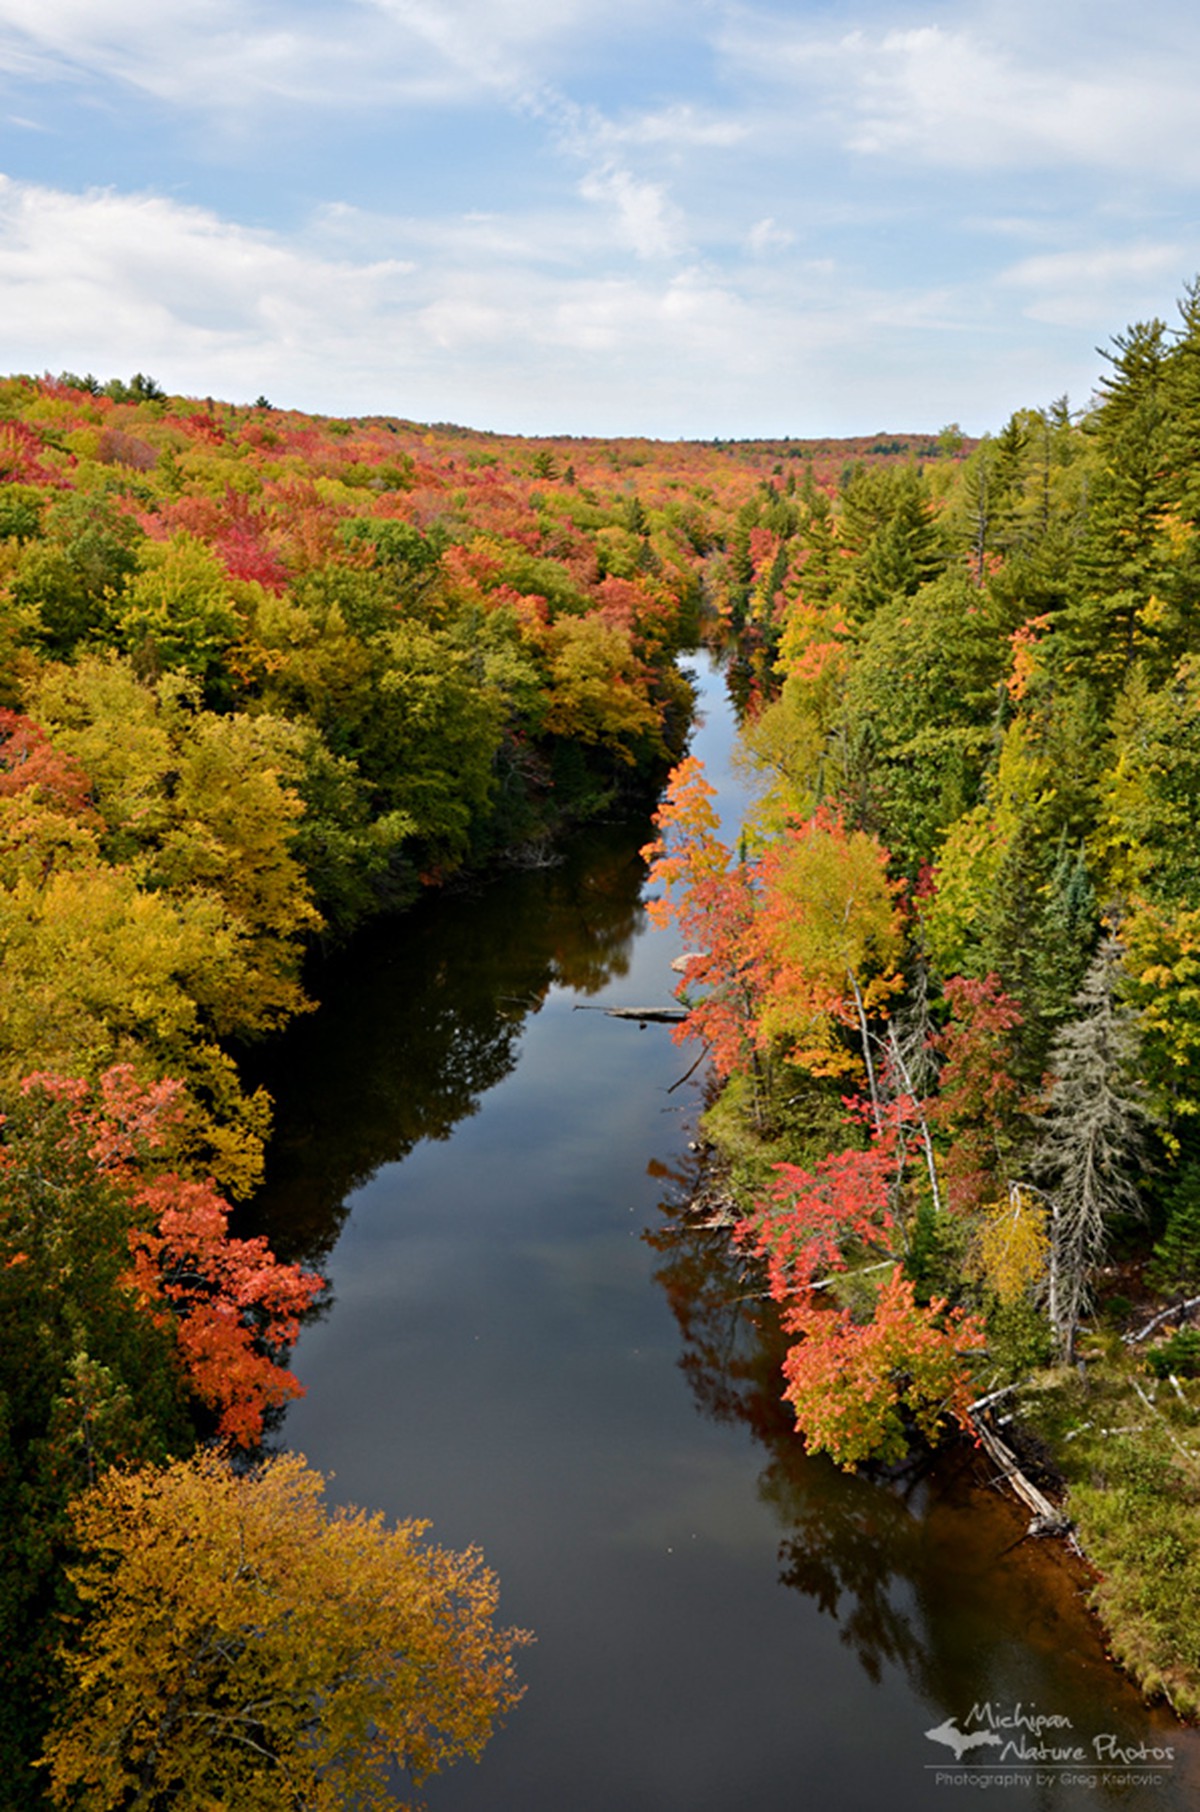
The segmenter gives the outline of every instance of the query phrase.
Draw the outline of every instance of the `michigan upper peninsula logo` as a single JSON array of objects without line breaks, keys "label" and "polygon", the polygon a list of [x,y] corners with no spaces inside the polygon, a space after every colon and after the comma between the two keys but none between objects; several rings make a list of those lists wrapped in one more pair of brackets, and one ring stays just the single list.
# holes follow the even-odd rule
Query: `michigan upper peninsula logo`
[{"label": "michigan upper peninsula logo", "polygon": [[989,1701],[975,1704],[964,1719],[949,1718],[924,1733],[928,1740],[950,1752],[939,1761],[925,1765],[934,1772],[936,1785],[982,1784],[1019,1786],[1065,1784],[1098,1787],[1162,1780],[1174,1765],[1175,1751],[1171,1744],[1103,1732],[1086,1737],[1075,1732],[1071,1718],[1062,1713],[1046,1713],[1023,1704],[1005,1705]]}]

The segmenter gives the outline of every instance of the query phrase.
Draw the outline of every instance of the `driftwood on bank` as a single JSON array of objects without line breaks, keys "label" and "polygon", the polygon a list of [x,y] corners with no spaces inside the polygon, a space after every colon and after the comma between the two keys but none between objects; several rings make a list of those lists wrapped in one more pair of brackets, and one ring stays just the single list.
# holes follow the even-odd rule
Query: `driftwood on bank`
[{"label": "driftwood on bank", "polygon": [[688,1009],[681,1007],[609,1007],[575,1002],[574,1011],[586,1010],[599,1011],[610,1017],[644,1023],[680,1023],[688,1017]]},{"label": "driftwood on bank", "polygon": [[[999,1469],[999,1476],[1032,1513],[1028,1533],[1032,1535],[1066,1535],[1079,1552],[1072,1536],[1072,1522],[1023,1474],[1016,1456],[990,1425],[987,1413],[993,1404],[1020,1387],[1011,1384],[976,1401],[968,1410],[970,1426],[987,1453]],[[1187,1322],[1200,1308],[1200,1296],[1177,1302],[1157,1314],[1140,1328],[1123,1336],[1123,1343],[1128,1346],[1138,1345],[1159,1328],[1172,1320]],[[1133,1388],[1144,1404],[1156,1415],[1161,1414],[1136,1379],[1132,1379]],[[1183,1455],[1194,1460],[1197,1456],[1179,1441],[1168,1427],[1163,1431]],[[1178,1395],[1184,1397],[1177,1381],[1171,1378]]]},{"label": "driftwood on bank", "polygon": [[1068,1535],[1072,1526],[1070,1520],[1024,1474],[1014,1453],[989,1424],[985,1416],[973,1415],[970,1423],[981,1444],[999,1470],[999,1476],[1032,1513],[1028,1533],[1032,1535]]}]

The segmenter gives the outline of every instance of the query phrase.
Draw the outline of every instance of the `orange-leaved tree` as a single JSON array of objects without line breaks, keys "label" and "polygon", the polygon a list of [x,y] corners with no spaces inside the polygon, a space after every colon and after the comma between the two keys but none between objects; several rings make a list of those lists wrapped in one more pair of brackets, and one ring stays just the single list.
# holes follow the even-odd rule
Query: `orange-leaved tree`
[{"label": "orange-leaved tree", "polygon": [[811,1295],[785,1313],[785,1327],[799,1337],[784,1360],[785,1392],[809,1451],[826,1451],[846,1469],[868,1459],[889,1463],[904,1458],[914,1427],[930,1441],[936,1440],[947,1415],[966,1425],[973,1392],[967,1355],[986,1344],[979,1320],[937,1298],[922,1306],[898,1264],[881,1285],[869,1319],[863,1320],[850,1309],[819,1306]]},{"label": "orange-leaved tree", "polygon": [[868,1459],[891,1461],[901,1457],[914,1430],[934,1441],[948,1415],[964,1422],[971,1395],[969,1354],[984,1343],[980,1323],[938,1297],[922,1305],[903,1270],[908,1230],[896,1207],[903,1194],[909,1156],[903,1135],[907,1104],[901,1101],[865,1147],[832,1152],[809,1171],[792,1164],[777,1164],[774,1189],[738,1227],[739,1242],[765,1261],[770,1294],[782,1306],[785,1331],[796,1337],[784,1361],[785,1392],[809,1451],[825,1451],[847,1469]]},{"label": "orange-leaved tree", "polygon": [[[0,1156],[8,1206],[4,1229],[7,1266],[26,1268],[31,1279],[66,1264],[65,1286],[85,1262],[81,1246],[88,1244],[96,1200],[108,1204],[106,1244],[120,1240],[123,1252],[108,1252],[103,1291],[133,1299],[159,1327],[173,1332],[188,1391],[216,1416],[219,1435],[248,1447],[261,1436],[265,1411],[300,1394],[301,1387],[281,1361],[299,1332],[299,1318],[324,1285],[316,1274],[278,1262],[263,1239],[241,1240],[229,1235],[229,1208],[210,1182],[190,1179],[158,1164],[177,1144],[185,1111],[185,1090],[170,1078],[144,1086],[128,1064],[106,1070],[94,1089],[85,1080],[38,1072],[22,1083],[23,1112],[6,1133]],[[86,1262],[95,1277],[104,1254],[92,1253]],[[104,1314],[104,1305],[92,1303],[86,1314]]]},{"label": "orange-leaved tree", "polygon": [[719,820],[713,801],[717,790],[707,781],[699,758],[689,756],[671,772],[663,803],[654,817],[660,836],[640,852],[650,866],[649,883],[675,894],[650,900],[647,910],[652,921],[663,926],[674,916],[688,950],[687,968],[676,992],[687,999],[690,1011],[681,1035],[702,1037],[717,1070],[724,1076],[743,1066],[752,1069],[757,1047],[756,1022],[760,1004],[754,939],[756,865],[737,859],[717,835]]}]

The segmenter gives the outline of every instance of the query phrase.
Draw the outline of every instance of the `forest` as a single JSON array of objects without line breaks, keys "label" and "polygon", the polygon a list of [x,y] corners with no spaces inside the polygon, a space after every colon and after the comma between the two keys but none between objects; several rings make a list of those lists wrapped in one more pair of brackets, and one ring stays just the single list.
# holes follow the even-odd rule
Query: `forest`
[{"label": "forest", "polygon": [[1066,1508],[1049,1508],[1100,1574],[1091,1592],[1115,1654],[1145,1689],[1190,1716],[1200,1709],[1200,1466],[1195,1446],[1200,1340],[1200,1096],[1195,832],[1198,710],[1196,433],[1200,427],[1200,291],[1189,291],[1176,329],[1154,319],[1116,337],[1093,406],[1019,411],[995,435],[892,470],[853,465],[832,493],[806,480],[776,560],[771,587],[745,599],[744,620],[770,660],[749,701],[744,740],[762,795],[734,850],[721,843],[703,769],[688,759],[674,769],[650,847],[652,912],[677,916],[690,957],[679,991],[724,1083],[707,1128],[732,1171],[730,1235],[762,1271],[789,1338],[783,1387],[805,1445],[845,1466],[889,1465],[957,1427],[980,1439],[980,1413],[1001,1400],[1027,1466]]},{"label": "forest", "polygon": [[[152,378],[11,377],[0,386],[0,1497],[10,1538],[1,1577],[4,1776],[27,1783],[25,1804],[293,1806],[300,1773],[313,1806],[388,1805],[387,1767],[421,1778],[482,1744],[517,1702],[516,1632],[495,1627],[496,1583],[478,1557],[430,1547],[425,1529],[322,1508],[320,1477],[260,1448],[297,1386],[287,1357],[323,1279],[235,1230],[261,1176],[272,1103],[245,1080],[247,1051],[307,1010],[305,955],[489,865],[542,861],[569,825],[662,795],[648,860],[651,912],[677,916],[690,957],[679,991],[719,1084],[704,1126],[729,1178],[730,1236],[775,1303],[791,1343],[780,1383],[806,1446],[844,1466],[886,1467],[961,1427],[997,1392],[1019,1405],[1025,1461],[1065,1497],[1119,1661],[1186,1716],[1200,1710],[1200,1623],[1188,1589],[1200,1556],[1199,1333],[1187,1323],[1200,1291],[1200,923],[1192,827],[1200,763],[1200,291],[1190,291],[1175,326],[1144,322],[1117,336],[1093,403],[1022,409],[992,436],[886,434],[853,442],[532,441],[384,417],[343,420],[166,395]],[[721,843],[703,769],[685,753],[692,698],[676,657],[701,640],[730,648],[760,804],[733,848]]]}]

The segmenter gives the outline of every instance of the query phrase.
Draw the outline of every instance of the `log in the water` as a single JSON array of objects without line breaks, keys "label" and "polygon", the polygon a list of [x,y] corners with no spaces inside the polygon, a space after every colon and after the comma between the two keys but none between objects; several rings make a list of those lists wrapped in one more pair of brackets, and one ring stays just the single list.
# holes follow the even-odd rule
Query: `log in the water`
[{"label": "log in the water", "polygon": [[589,1010],[600,1011],[611,1017],[642,1022],[653,1022],[674,1023],[681,1022],[687,1018],[688,1010],[681,1007],[606,1007],[576,1002],[574,1010]]}]

